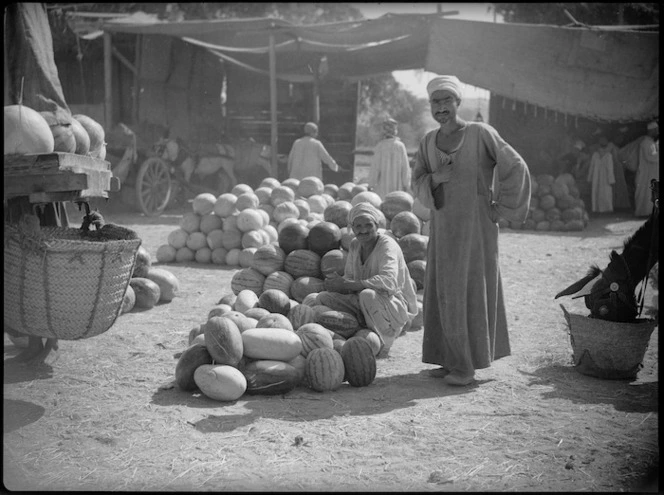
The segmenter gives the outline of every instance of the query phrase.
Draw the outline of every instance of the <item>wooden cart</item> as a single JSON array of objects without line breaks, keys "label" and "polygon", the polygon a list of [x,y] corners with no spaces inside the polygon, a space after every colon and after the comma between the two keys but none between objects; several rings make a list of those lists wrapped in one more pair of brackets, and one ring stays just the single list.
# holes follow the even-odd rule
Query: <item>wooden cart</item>
[{"label": "wooden cart", "polygon": [[90,198],[108,198],[108,192],[120,191],[120,180],[112,175],[110,162],[90,157],[68,153],[55,152],[46,154],[8,155],[4,156],[4,200],[21,196],[27,197],[32,204],[68,201],[87,204]]}]

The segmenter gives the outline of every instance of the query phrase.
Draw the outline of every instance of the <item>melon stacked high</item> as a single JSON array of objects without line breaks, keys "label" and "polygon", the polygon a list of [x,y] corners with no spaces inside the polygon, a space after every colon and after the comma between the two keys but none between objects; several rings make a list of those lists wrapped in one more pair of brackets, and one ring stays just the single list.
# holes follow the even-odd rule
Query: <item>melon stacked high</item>
[{"label": "melon stacked high", "polygon": [[[385,214],[380,229],[398,240],[417,286],[421,290],[426,257],[429,211],[407,192],[392,192],[382,198],[367,189],[365,184],[346,183],[341,186],[326,184],[316,177],[308,177],[301,180],[290,179],[280,182],[273,178],[265,178],[255,190],[245,184],[238,184],[232,190],[217,197],[208,193],[198,195],[192,202],[193,211],[182,216],[179,227],[168,235],[167,243],[160,246],[156,254],[158,261],[162,263],[195,261],[201,263],[211,263],[245,269],[254,268],[254,258],[258,255],[264,266],[260,272],[267,276],[264,246],[279,246],[288,254],[294,249],[311,251],[321,258],[328,251],[339,249],[346,251],[354,234],[347,224],[347,213],[353,205],[362,201],[370,202]],[[321,261],[310,253],[299,252],[296,260],[316,271],[313,265]],[[262,279],[251,270],[240,277],[246,277],[245,282],[259,292],[262,287],[257,286]],[[340,254],[335,253],[324,260],[326,264]]]},{"label": "melon stacked high", "polygon": [[[318,303],[317,296],[324,286],[324,278],[333,274],[343,275],[350,242],[354,235],[347,223],[348,213],[354,204],[364,201],[370,202],[384,213],[380,230],[397,239],[411,268],[415,286],[421,287],[426,259],[427,236],[422,234],[423,219],[416,214],[414,198],[406,193],[392,193],[383,198],[367,190],[366,186],[348,183],[341,186],[325,185],[315,176],[297,181],[290,178],[282,183],[267,178],[256,190],[237,194],[239,190],[219,196],[212,207],[214,212],[223,212],[220,239],[234,238],[235,245],[228,244],[214,249],[226,249],[225,259],[240,266],[231,279],[230,289],[210,311],[205,322],[190,331],[188,339],[190,346],[182,355],[176,371],[176,382],[185,390],[199,389],[212,398],[234,400],[244,393],[284,393],[302,384],[319,391],[336,390],[346,379],[352,386],[365,386],[373,381],[376,371],[375,357],[382,346],[376,332],[362,327],[353,314],[333,310]],[[231,349],[232,359],[224,358],[218,348]],[[225,201],[225,210],[219,208],[218,201]],[[235,197],[235,211],[230,208],[233,198],[229,194]],[[243,196],[252,198],[247,207]],[[265,243],[257,240],[269,238]]]},{"label": "melon stacked high", "polygon": [[589,217],[584,200],[580,198],[580,192],[573,176],[567,172],[555,177],[549,174],[542,174],[531,178],[531,194],[530,207],[526,221],[522,223],[509,222],[501,219],[499,226],[503,228],[544,231],[581,231],[588,225]]}]

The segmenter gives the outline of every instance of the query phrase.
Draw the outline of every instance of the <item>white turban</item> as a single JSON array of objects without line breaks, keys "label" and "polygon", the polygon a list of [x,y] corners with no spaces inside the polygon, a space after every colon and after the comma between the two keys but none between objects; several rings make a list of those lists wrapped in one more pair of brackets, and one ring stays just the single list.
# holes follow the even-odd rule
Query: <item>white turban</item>
[{"label": "white turban", "polygon": [[656,121],[652,121],[647,124],[647,129],[649,130],[658,129],[658,124]]},{"label": "white turban", "polygon": [[430,98],[434,91],[441,90],[451,91],[457,98],[461,99],[463,89],[463,85],[459,79],[455,76],[449,75],[445,75],[436,77],[429,82],[427,86],[427,91]]},{"label": "white turban", "polygon": [[361,202],[354,205],[351,209],[348,214],[348,224],[352,226],[353,222],[357,217],[362,216],[367,216],[379,226],[381,218],[382,213],[369,202]]}]

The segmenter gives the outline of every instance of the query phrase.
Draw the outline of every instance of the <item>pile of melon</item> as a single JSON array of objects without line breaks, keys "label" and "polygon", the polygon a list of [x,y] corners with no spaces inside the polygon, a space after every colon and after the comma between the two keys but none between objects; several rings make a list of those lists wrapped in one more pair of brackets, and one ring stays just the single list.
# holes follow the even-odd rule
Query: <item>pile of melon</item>
[{"label": "pile of melon", "polygon": [[[348,212],[357,202],[368,201],[384,214],[380,229],[398,240],[418,289],[422,288],[428,238],[429,211],[408,193],[399,191],[389,193],[383,198],[368,190],[365,184],[346,183],[341,186],[325,184],[317,177],[307,177],[300,180],[288,179],[281,182],[273,178],[265,178],[255,190],[246,184],[238,184],[232,190],[217,197],[209,193],[199,194],[192,202],[192,211],[183,215],[178,228],[169,233],[166,244],[159,246],[156,259],[162,263],[191,261],[237,267],[244,271],[238,277],[238,284],[247,284],[260,294],[266,277],[272,276],[268,284],[290,285],[289,275],[294,278],[305,276],[319,278],[323,271],[318,269],[324,255],[329,251],[336,251],[327,257],[324,264],[340,261],[354,235],[347,223]],[[279,261],[294,250],[301,251],[289,261],[289,266],[296,264],[302,268],[291,274]],[[294,286],[297,293],[301,280]]]},{"label": "pile of melon", "polygon": [[53,112],[44,111],[40,112],[21,104],[4,106],[4,155],[43,154],[58,152],[77,154],[105,160],[106,152],[105,133],[103,127],[90,117],[81,114],[73,115],[68,124],[57,121]]},{"label": "pile of melon", "polygon": [[143,246],[139,246],[131,277],[123,298],[120,314],[130,312],[135,308],[150,309],[160,302],[170,302],[179,293],[179,281],[173,273],[161,267],[152,266],[152,260],[150,254]]},{"label": "pile of melon", "polygon": [[335,332],[316,322],[317,311],[332,320],[338,315],[317,305],[298,304],[276,289],[265,290],[259,298],[254,291],[246,289],[236,294],[228,293],[210,310],[206,322],[191,329],[188,336],[189,345],[179,357],[175,370],[175,383],[181,390],[193,392],[199,391],[211,399],[222,401],[238,400],[245,393],[252,395],[269,395],[286,394],[299,386],[308,387],[319,392],[336,391],[346,380],[353,387],[369,386],[376,377],[376,355],[381,344],[377,335],[367,329],[360,329],[356,322],[343,322],[348,326]]},{"label": "pile of melon", "polygon": [[579,190],[573,176],[567,172],[555,177],[546,173],[530,179],[532,184],[530,207],[525,223],[509,222],[502,220],[498,223],[502,227],[509,227],[513,229],[518,229],[544,231],[582,231],[588,224],[589,218],[584,201],[580,197]]}]

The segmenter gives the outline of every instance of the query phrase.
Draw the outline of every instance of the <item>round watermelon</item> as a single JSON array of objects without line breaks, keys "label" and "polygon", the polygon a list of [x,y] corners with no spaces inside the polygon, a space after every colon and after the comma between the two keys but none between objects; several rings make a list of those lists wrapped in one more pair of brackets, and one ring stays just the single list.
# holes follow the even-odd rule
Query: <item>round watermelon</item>
[{"label": "round watermelon", "polygon": [[308,249],[322,256],[329,251],[339,248],[341,239],[341,232],[339,226],[331,222],[324,221],[318,223],[311,228],[308,235]]},{"label": "round watermelon", "polygon": [[282,227],[278,234],[278,242],[279,246],[287,256],[291,252],[298,249],[308,249],[308,241],[309,229],[298,222],[295,222]]}]

